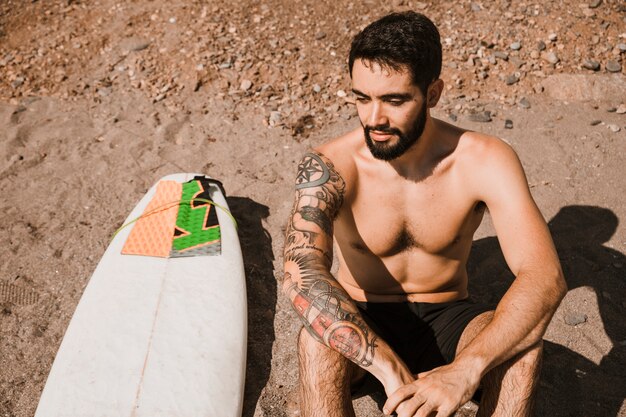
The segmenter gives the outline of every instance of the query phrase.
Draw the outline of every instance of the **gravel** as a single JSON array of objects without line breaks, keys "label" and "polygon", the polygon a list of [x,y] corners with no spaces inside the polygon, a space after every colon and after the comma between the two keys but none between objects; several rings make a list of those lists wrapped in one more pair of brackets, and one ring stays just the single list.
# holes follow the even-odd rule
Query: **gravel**
[{"label": "gravel", "polygon": [[620,63],[618,61],[614,60],[608,60],[605,66],[606,70],[610,72],[615,73],[620,72],[622,68]]},{"label": "gravel", "polygon": [[574,326],[584,323],[587,321],[588,317],[587,315],[582,313],[576,312],[572,313],[569,313],[565,315],[565,322],[567,325]]}]

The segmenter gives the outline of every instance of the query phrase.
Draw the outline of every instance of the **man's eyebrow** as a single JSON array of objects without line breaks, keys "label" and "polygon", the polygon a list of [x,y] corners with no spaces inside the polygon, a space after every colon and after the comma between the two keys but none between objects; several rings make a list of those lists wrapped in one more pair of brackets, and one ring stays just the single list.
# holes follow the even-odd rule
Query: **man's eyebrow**
[{"label": "man's eyebrow", "polygon": [[389,93],[391,94],[386,94],[380,97],[383,100],[408,100],[412,98],[411,94],[405,93]]},{"label": "man's eyebrow", "polygon": [[[383,100],[410,100],[412,97],[412,95],[408,93],[390,93],[384,95],[380,97],[379,98]],[[368,95],[358,90],[353,88],[352,91],[355,94],[364,97],[369,97]]]}]

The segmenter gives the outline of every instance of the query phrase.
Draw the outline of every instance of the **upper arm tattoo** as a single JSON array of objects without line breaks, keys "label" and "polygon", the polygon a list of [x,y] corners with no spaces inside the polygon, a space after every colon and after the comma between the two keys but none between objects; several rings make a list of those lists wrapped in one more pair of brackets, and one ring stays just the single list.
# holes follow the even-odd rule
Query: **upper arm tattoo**
[{"label": "upper arm tattoo", "polygon": [[307,153],[299,164],[296,182],[296,200],[290,216],[285,245],[285,264],[291,264],[290,272],[286,272],[283,288],[310,334],[322,343],[340,352],[345,356],[361,366],[366,367],[372,364],[377,338],[362,319],[354,303],[329,272],[332,261],[332,245],[333,223],[343,203],[345,190],[345,183],[330,160],[319,153]]},{"label": "upper arm tattoo", "polygon": [[286,254],[294,250],[305,248],[324,251],[324,255],[329,256],[331,251],[322,249],[314,243],[321,238],[332,239],[332,224],[343,202],[345,189],[345,182],[335,169],[331,161],[319,153],[307,153],[298,165],[298,172],[296,180],[296,200],[290,216],[285,249]]}]

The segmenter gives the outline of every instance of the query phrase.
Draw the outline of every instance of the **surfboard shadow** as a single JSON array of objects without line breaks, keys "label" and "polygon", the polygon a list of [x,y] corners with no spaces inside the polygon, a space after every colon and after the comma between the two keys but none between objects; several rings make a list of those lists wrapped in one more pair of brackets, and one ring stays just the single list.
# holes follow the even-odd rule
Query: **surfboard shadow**
[{"label": "surfboard shadow", "polygon": [[[623,277],[626,266],[626,255],[604,245],[616,231],[619,220],[612,211],[601,207],[572,205],[563,207],[548,224],[557,248],[569,290],[585,286],[593,288],[596,294],[603,327],[613,346],[610,352],[597,364],[565,346],[550,342],[544,342],[544,360],[536,407],[536,415],[605,417],[618,416],[626,394],[626,374],[623,370],[623,365],[626,361],[626,323],[623,319],[623,313],[626,303],[623,296],[626,292],[626,282]],[[510,285],[514,277],[507,267],[496,238],[490,237],[474,241],[468,265],[470,293],[475,298],[495,305]],[[564,320],[556,315],[553,320]],[[591,326],[589,322],[578,326]]]},{"label": "surfboard shadow", "polygon": [[248,198],[242,197],[228,197],[227,202],[231,211],[238,223],[238,234],[242,250],[246,279],[248,310],[248,342],[246,376],[243,411],[243,417],[253,416],[255,409],[263,388],[269,379],[271,367],[271,351],[275,336],[273,324],[275,313],[277,287],[273,267],[274,255],[272,249],[272,240],[268,231],[263,228],[262,220],[269,216],[269,208]]}]

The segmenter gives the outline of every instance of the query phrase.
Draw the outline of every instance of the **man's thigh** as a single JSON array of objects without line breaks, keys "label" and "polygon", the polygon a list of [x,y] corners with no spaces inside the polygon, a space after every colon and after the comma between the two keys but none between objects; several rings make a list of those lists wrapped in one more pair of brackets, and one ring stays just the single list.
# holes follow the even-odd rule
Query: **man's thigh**
[{"label": "man's thigh", "polygon": [[357,303],[365,319],[375,332],[387,342],[399,355],[414,373],[426,371],[453,361],[461,338],[466,329],[479,316],[490,310],[490,307],[466,299],[452,302],[440,303]]},{"label": "man's thigh", "polygon": [[493,319],[494,311],[492,310],[483,313],[477,316],[471,320],[462,333],[457,346],[456,351],[457,356]]},{"label": "man's thigh", "polygon": [[334,385],[342,385],[356,379],[361,379],[366,372],[361,368],[346,358],[338,352],[324,345],[311,336],[305,328],[302,328],[299,335],[298,342],[298,351],[301,379],[307,379],[311,381],[321,381],[324,383],[330,383]]}]

